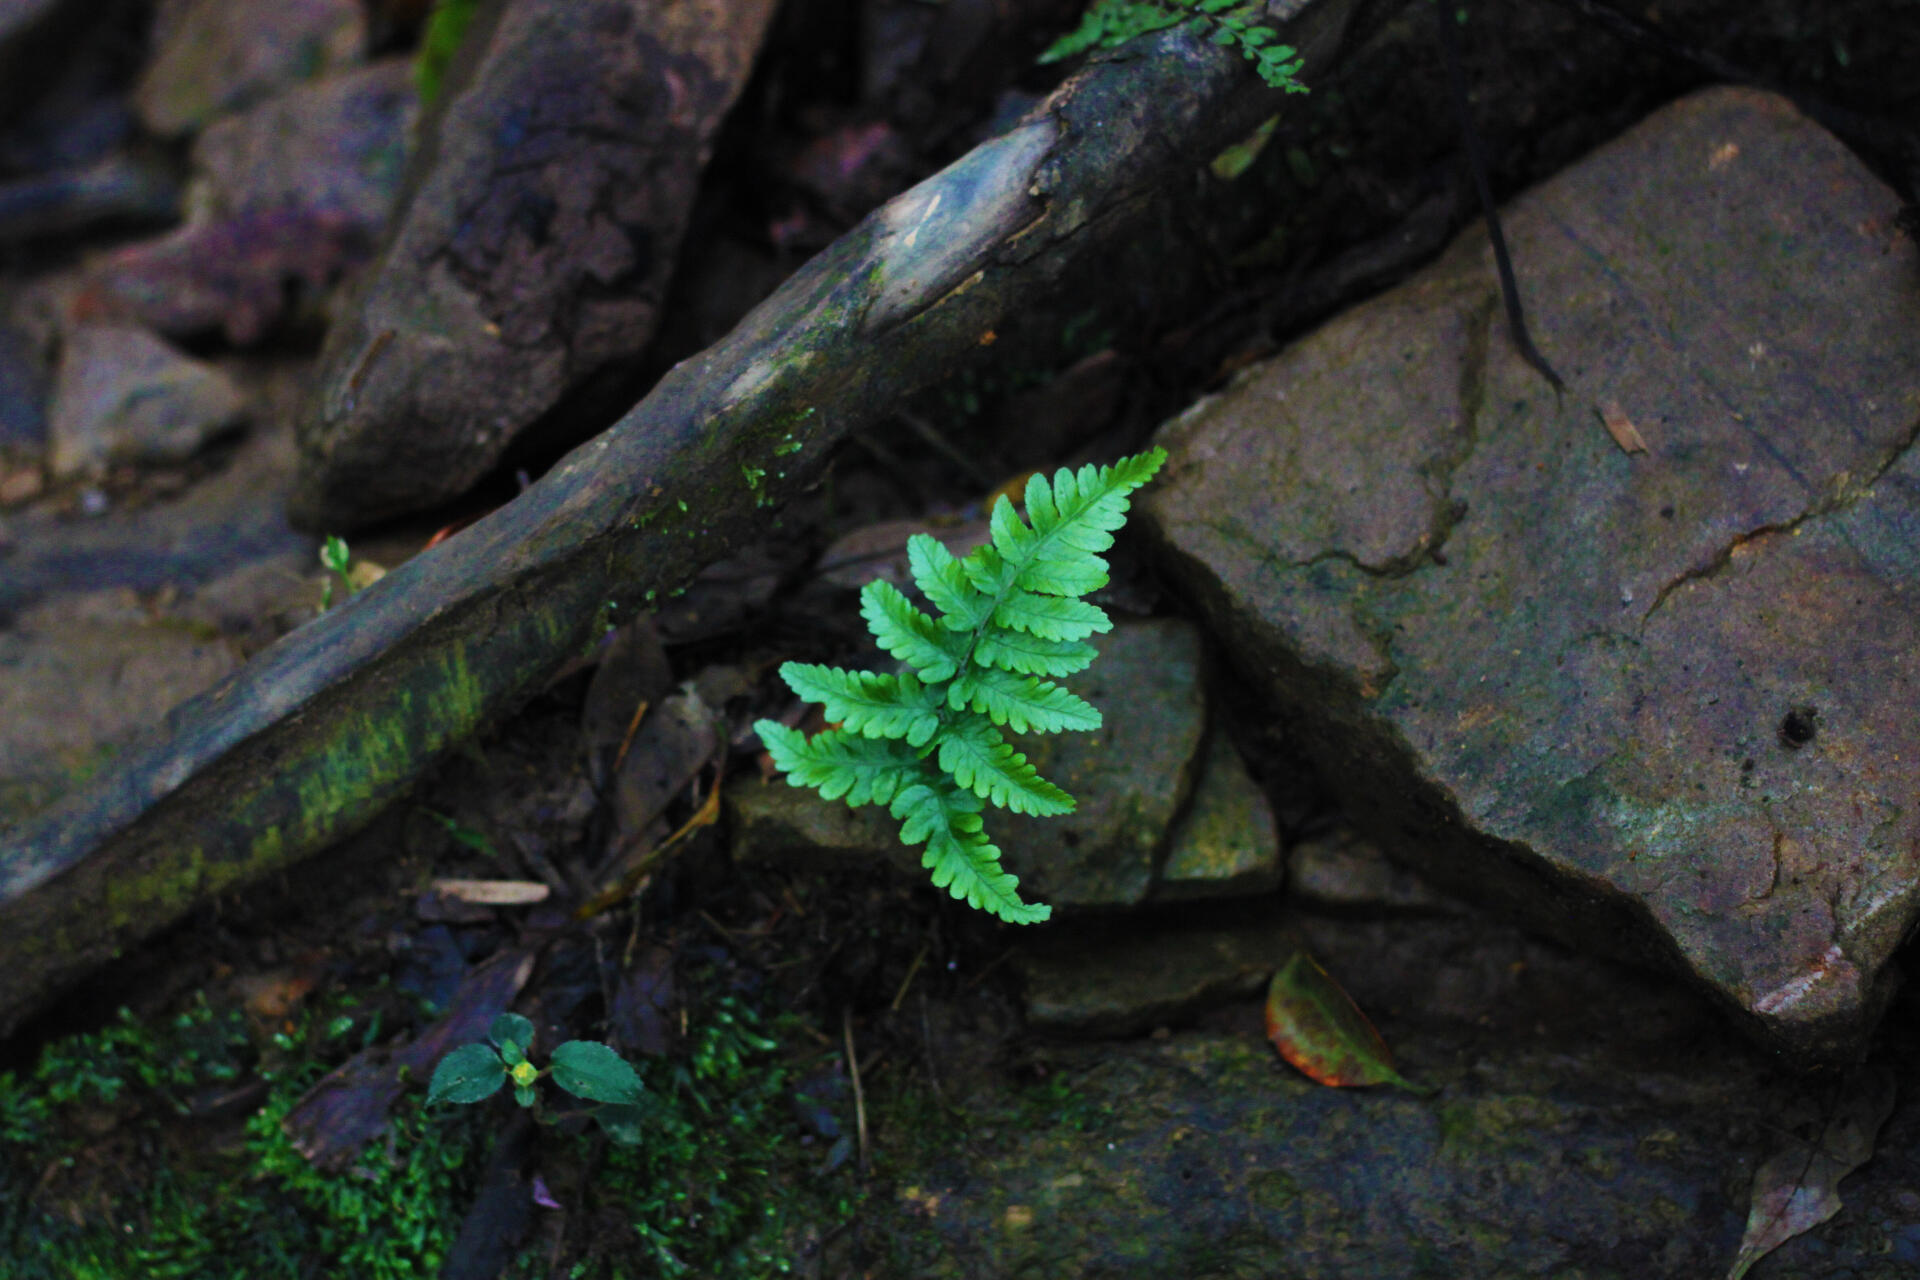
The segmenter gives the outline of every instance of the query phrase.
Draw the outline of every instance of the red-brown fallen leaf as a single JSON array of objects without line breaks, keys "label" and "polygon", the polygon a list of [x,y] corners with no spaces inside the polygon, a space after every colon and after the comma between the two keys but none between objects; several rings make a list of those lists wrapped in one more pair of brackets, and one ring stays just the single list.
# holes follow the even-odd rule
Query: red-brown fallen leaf
[{"label": "red-brown fallen leaf", "polygon": [[1266,1004],[1266,1031],[1281,1056],[1291,1065],[1318,1083],[1338,1087],[1392,1084],[1417,1092],[1423,1091],[1399,1074],[1379,1033],[1342,988],[1305,951],[1296,951],[1272,979]]},{"label": "red-brown fallen leaf", "polygon": [[303,1002],[317,984],[312,972],[279,969],[238,978],[234,984],[244,999],[245,1007],[250,1014],[266,1022],[272,1022],[286,1017]]},{"label": "red-brown fallen leaf", "polygon": [[1867,1067],[1850,1078],[1812,1142],[1800,1143],[1764,1162],[1754,1175],[1747,1228],[1728,1280],[1740,1280],[1758,1260],[1789,1239],[1825,1222],[1843,1207],[1837,1188],[1840,1181],[1872,1156],[1875,1136],[1894,1106],[1896,1087],[1893,1075],[1882,1067]]}]

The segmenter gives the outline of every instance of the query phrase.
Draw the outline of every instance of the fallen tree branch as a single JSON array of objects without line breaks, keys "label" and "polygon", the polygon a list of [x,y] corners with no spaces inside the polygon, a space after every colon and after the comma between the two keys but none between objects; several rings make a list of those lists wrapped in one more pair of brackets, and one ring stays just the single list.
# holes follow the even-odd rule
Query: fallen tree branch
[{"label": "fallen tree branch", "polygon": [[[1044,298],[1069,271],[1130,234],[1172,187],[1279,104],[1236,53],[1174,30],[1076,74],[1019,125],[882,207],[794,276],[720,344],[675,368],[640,404],[513,502],[282,641],[122,752],[112,772],[6,839],[0,860],[0,1036],[83,975],[217,895],[323,849],[368,822],[446,750],[525,696],[619,615],[643,608],[761,529],[770,509],[815,480],[836,443],[950,371],[1006,318]],[[1354,0],[1274,0],[1272,25],[1306,56],[1308,80],[1332,60]]]}]

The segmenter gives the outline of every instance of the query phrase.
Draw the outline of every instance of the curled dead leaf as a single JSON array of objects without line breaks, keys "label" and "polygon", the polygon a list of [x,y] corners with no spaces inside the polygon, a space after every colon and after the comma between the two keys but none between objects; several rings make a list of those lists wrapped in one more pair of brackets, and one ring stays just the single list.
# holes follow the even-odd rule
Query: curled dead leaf
[{"label": "curled dead leaf", "polygon": [[532,904],[546,900],[551,894],[550,886],[531,881],[442,878],[432,881],[430,887],[441,894],[471,904],[491,906]]},{"label": "curled dead leaf", "polygon": [[1296,951],[1271,980],[1265,1010],[1267,1035],[1283,1058],[1291,1065],[1318,1083],[1340,1088],[1390,1083],[1415,1092],[1432,1092],[1408,1081],[1394,1066],[1392,1056],[1382,1037],[1344,990],[1304,951]]},{"label": "curled dead leaf", "polygon": [[1603,424],[1611,437],[1621,450],[1629,455],[1649,453],[1649,447],[1631,419],[1617,401],[1610,400],[1601,407],[1600,416]]}]

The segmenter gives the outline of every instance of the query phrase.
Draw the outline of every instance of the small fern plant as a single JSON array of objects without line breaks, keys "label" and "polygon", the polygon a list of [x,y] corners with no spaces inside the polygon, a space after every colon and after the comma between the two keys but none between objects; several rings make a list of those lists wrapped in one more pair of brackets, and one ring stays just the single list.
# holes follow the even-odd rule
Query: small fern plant
[{"label": "small fern plant", "polygon": [[1081,598],[1107,583],[1106,550],[1125,521],[1131,493],[1155,475],[1166,455],[1158,448],[1112,463],[1032,477],[1025,491],[1026,520],[1003,495],[990,513],[991,540],[959,559],[929,534],[915,535],[908,544],[912,580],[940,616],[930,616],[884,578],[870,582],[861,590],[862,614],[879,645],[904,665],[896,674],[787,662],[780,673],[801,699],[822,704],[831,728],[812,736],[767,719],[755,726],[772,759],[793,786],[813,787],[826,799],[843,799],[850,805],[887,804],[908,847],[924,843],[923,862],[938,887],[1013,924],[1045,921],[1051,908],[1022,900],[983,824],[984,804],[1045,817],[1072,812],[1074,799],[1047,779],[1001,734],[1097,729],[1103,721],[1097,708],[1053,681],[1086,668],[1097,654],[1087,637],[1112,629],[1104,610]]},{"label": "small fern plant", "polygon": [[1114,48],[1136,37],[1182,24],[1224,46],[1237,47],[1269,86],[1295,94],[1308,91],[1296,78],[1303,64],[1294,47],[1276,43],[1278,31],[1250,20],[1244,0],[1093,0],[1079,26],[1054,42],[1037,59],[1043,64],[1062,60],[1098,48]]}]

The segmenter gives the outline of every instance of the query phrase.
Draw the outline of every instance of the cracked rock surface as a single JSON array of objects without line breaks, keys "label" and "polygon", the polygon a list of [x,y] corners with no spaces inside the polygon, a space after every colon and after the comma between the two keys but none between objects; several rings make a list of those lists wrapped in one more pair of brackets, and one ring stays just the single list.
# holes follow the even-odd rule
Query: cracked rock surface
[{"label": "cracked rock surface", "polygon": [[1756,1032],[1803,1062],[1856,1050],[1885,1003],[1891,955],[1915,919],[1920,869],[1920,342],[1915,246],[1893,228],[1898,201],[1843,147],[1777,97],[1724,88],[1685,99],[1512,205],[1504,216],[1535,338],[1569,385],[1558,396],[1507,341],[1486,236],[1475,230],[1408,284],[1335,320],[1163,429],[1168,478],[1142,501],[1143,516],[1247,679],[1294,723],[1358,822],[1442,884],[1596,948],[1664,962],[1697,979]]}]

